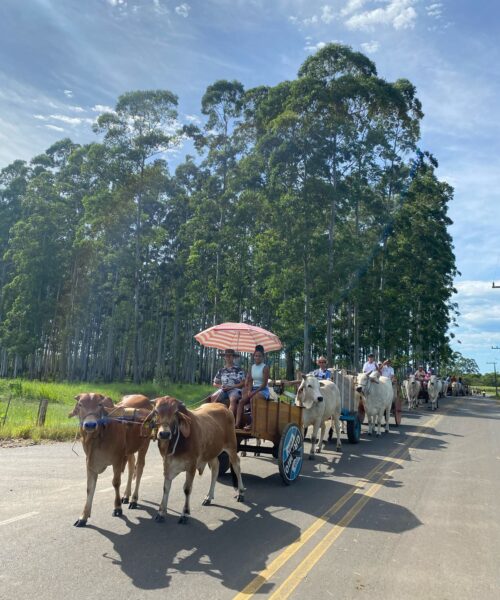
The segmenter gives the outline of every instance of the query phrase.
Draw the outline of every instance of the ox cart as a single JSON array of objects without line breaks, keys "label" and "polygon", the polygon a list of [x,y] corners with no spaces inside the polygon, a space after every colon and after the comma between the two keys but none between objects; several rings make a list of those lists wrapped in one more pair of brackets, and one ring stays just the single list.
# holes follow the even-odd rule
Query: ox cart
[{"label": "ox cart", "polygon": [[[278,460],[279,472],[284,483],[289,486],[296,481],[300,474],[303,461],[303,448],[304,444],[303,435],[302,407],[296,406],[288,400],[283,400],[279,393],[283,394],[283,386],[275,386],[278,400],[266,400],[262,398],[252,398],[251,403],[251,421],[247,429],[236,429],[238,451],[244,453],[253,452],[257,456],[264,454],[271,455]],[[219,457],[219,474],[225,473],[229,468],[229,457],[223,452]],[[272,446],[262,444],[262,442],[270,442]]]},{"label": "ox cart", "polygon": [[[365,418],[365,410],[362,396],[356,391],[357,381],[357,376],[344,370],[329,369],[332,375],[332,380],[338,385],[340,392],[342,405],[341,410],[340,420],[346,423],[348,441],[355,444],[359,442],[361,433],[361,426]],[[402,399],[400,386],[393,382],[394,398],[391,409],[391,414],[394,418],[395,425],[400,426],[402,418]],[[333,437],[333,429],[330,428],[329,435],[329,440]]]}]

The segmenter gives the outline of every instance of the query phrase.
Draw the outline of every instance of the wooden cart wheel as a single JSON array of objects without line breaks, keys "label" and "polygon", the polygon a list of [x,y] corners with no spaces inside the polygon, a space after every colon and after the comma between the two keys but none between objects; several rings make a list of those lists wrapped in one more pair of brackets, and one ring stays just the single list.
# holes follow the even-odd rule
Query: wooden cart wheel
[{"label": "wooden cart wheel", "polygon": [[299,426],[294,423],[288,423],[284,429],[279,442],[278,459],[279,471],[284,483],[289,486],[299,477],[302,466],[303,458],[303,437],[301,432]]},{"label": "wooden cart wheel", "polygon": [[350,443],[354,444],[359,443],[360,439],[361,431],[361,422],[358,414],[355,414],[353,419],[347,421],[347,436]]},{"label": "wooden cart wheel", "polygon": [[402,419],[402,401],[400,397],[399,396],[394,400],[393,404],[392,411],[393,412],[396,426],[400,426]]},{"label": "wooden cart wheel", "polygon": [[218,458],[219,462],[219,468],[218,475],[219,477],[225,474],[229,470],[230,464],[229,455],[224,451],[219,454]]}]

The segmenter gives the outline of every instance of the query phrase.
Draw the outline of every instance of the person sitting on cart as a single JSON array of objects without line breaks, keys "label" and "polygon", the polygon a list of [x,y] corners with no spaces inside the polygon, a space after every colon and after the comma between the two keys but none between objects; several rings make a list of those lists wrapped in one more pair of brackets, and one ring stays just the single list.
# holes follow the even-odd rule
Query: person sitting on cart
[{"label": "person sitting on cart", "polygon": [[416,380],[420,382],[422,389],[426,388],[427,381],[426,380],[426,373],[424,367],[420,365],[417,370],[414,374]]},{"label": "person sitting on cart", "polygon": [[365,363],[363,367],[362,372],[368,374],[376,370],[377,370],[377,365],[375,361],[375,357],[373,353],[369,353],[367,359],[369,359]]},{"label": "person sitting on cart", "polygon": [[320,380],[331,379],[331,373],[327,367],[327,361],[324,356],[320,356],[317,361],[318,369],[314,370],[311,374]]},{"label": "person sitting on cart", "polygon": [[[263,346],[259,344],[255,348],[253,355],[253,364],[247,376],[243,392],[242,397],[239,401],[236,416],[235,428],[240,428],[242,423],[244,408],[251,402],[252,398],[260,398],[269,400],[269,392],[268,383],[270,372],[269,368],[264,362],[264,350]],[[247,424],[244,429],[250,429],[251,425]]]},{"label": "person sitting on cart", "polygon": [[237,406],[242,394],[242,389],[245,383],[245,374],[241,367],[234,365],[234,359],[238,356],[233,349],[226,349],[224,353],[224,366],[216,374],[212,384],[220,389],[211,396],[211,402],[219,402],[228,406],[236,418]]},{"label": "person sitting on cart", "polygon": [[395,372],[390,359],[386,359],[382,364],[380,371],[381,371],[381,375],[390,378],[393,383],[395,382]]}]

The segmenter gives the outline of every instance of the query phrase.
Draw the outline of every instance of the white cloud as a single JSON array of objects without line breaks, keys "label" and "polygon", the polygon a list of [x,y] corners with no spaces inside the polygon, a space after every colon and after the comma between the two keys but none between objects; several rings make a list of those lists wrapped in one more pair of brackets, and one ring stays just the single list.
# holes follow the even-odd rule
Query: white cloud
[{"label": "white cloud", "polygon": [[114,110],[112,107],[105,105],[96,104],[90,109],[94,112],[99,113],[110,112],[114,112]]},{"label": "white cloud", "polygon": [[77,113],[81,113],[86,112],[85,109],[79,106],[68,106],[67,109]]},{"label": "white cloud", "polygon": [[68,89],[65,89],[64,92],[63,92],[66,97],[71,98],[74,96],[73,91]]},{"label": "white cloud", "polygon": [[66,116],[68,115],[55,114],[48,117],[53,120],[60,121],[70,125],[79,125],[83,123],[93,123],[93,120],[91,119],[76,117]]},{"label": "white cloud", "polygon": [[331,23],[335,18],[332,7],[328,5],[324,5],[321,10],[321,15],[320,17],[321,21],[327,24]]},{"label": "white cloud", "polygon": [[127,0],[107,0],[108,4],[109,4],[114,7],[122,6],[126,6],[127,4]]},{"label": "white cloud", "polygon": [[392,26],[395,30],[413,28],[417,18],[417,13],[414,7],[416,0],[384,0],[385,6],[353,14],[344,22],[349,29],[357,30],[372,31],[376,26],[385,25]]},{"label": "white cloud", "polygon": [[315,44],[311,42],[306,40],[306,44],[303,49],[309,52],[315,52],[323,48],[327,45],[326,42],[321,41]]},{"label": "white cloud", "polygon": [[155,12],[162,15],[164,14],[168,14],[169,10],[167,6],[166,5],[162,3],[162,0],[153,0],[153,4]]},{"label": "white cloud", "polygon": [[187,18],[191,9],[190,5],[186,3],[182,3],[181,5],[175,7],[175,12],[180,16]]},{"label": "white cloud", "polygon": [[341,9],[340,14],[343,16],[347,16],[353,13],[358,11],[360,9],[365,5],[367,0],[348,0],[348,1],[345,7]]},{"label": "white cloud", "polygon": [[45,127],[55,131],[62,132],[66,131],[65,130],[64,128],[54,125],[50,124],[46,124]]},{"label": "white cloud", "polygon": [[198,124],[202,122],[201,121],[200,118],[196,115],[194,115],[186,114],[184,118],[185,118],[185,120],[189,122]]},{"label": "white cloud", "polygon": [[426,13],[427,11],[428,16],[433,17],[437,19],[441,18],[443,10],[443,4],[439,2],[440,3],[434,3],[425,7]]},{"label": "white cloud", "polygon": [[378,41],[371,41],[369,42],[361,43],[362,48],[366,53],[371,54],[376,53],[379,49],[380,45]]}]

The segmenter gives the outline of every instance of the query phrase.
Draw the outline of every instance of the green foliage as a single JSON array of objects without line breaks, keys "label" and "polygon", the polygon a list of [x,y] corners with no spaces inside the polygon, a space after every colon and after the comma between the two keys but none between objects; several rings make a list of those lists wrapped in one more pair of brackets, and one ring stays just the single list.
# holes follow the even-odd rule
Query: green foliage
[{"label": "green foliage", "polygon": [[[327,353],[330,362],[356,368],[370,350],[393,356],[401,366],[420,360],[441,367],[453,359],[447,331],[457,314],[451,299],[456,270],[447,211],[454,191],[435,176],[436,160],[427,153],[414,160],[423,112],[412,83],[404,79],[392,83],[379,78],[372,60],[346,46],[331,43],[304,62],[295,79],[246,91],[239,81],[216,80],[201,98],[201,120],[180,129],[177,119],[177,97],[168,90],[136,91],[121,95],[113,112],[100,115],[94,128],[103,140],[82,147],[64,138],[27,164],[17,160],[0,172],[0,377],[19,376],[42,380],[97,381],[104,387],[111,382],[133,380],[137,390],[143,381],[209,382],[217,365],[214,351],[201,348],[192,340],[195,333],[219,321],[246,321],[274,330],[284,342],[288,376],[298,366],[307,370],[319,353]],[[198,157],[187,156],[171,174],[165,158],[183,136],[192,138]]]}]

